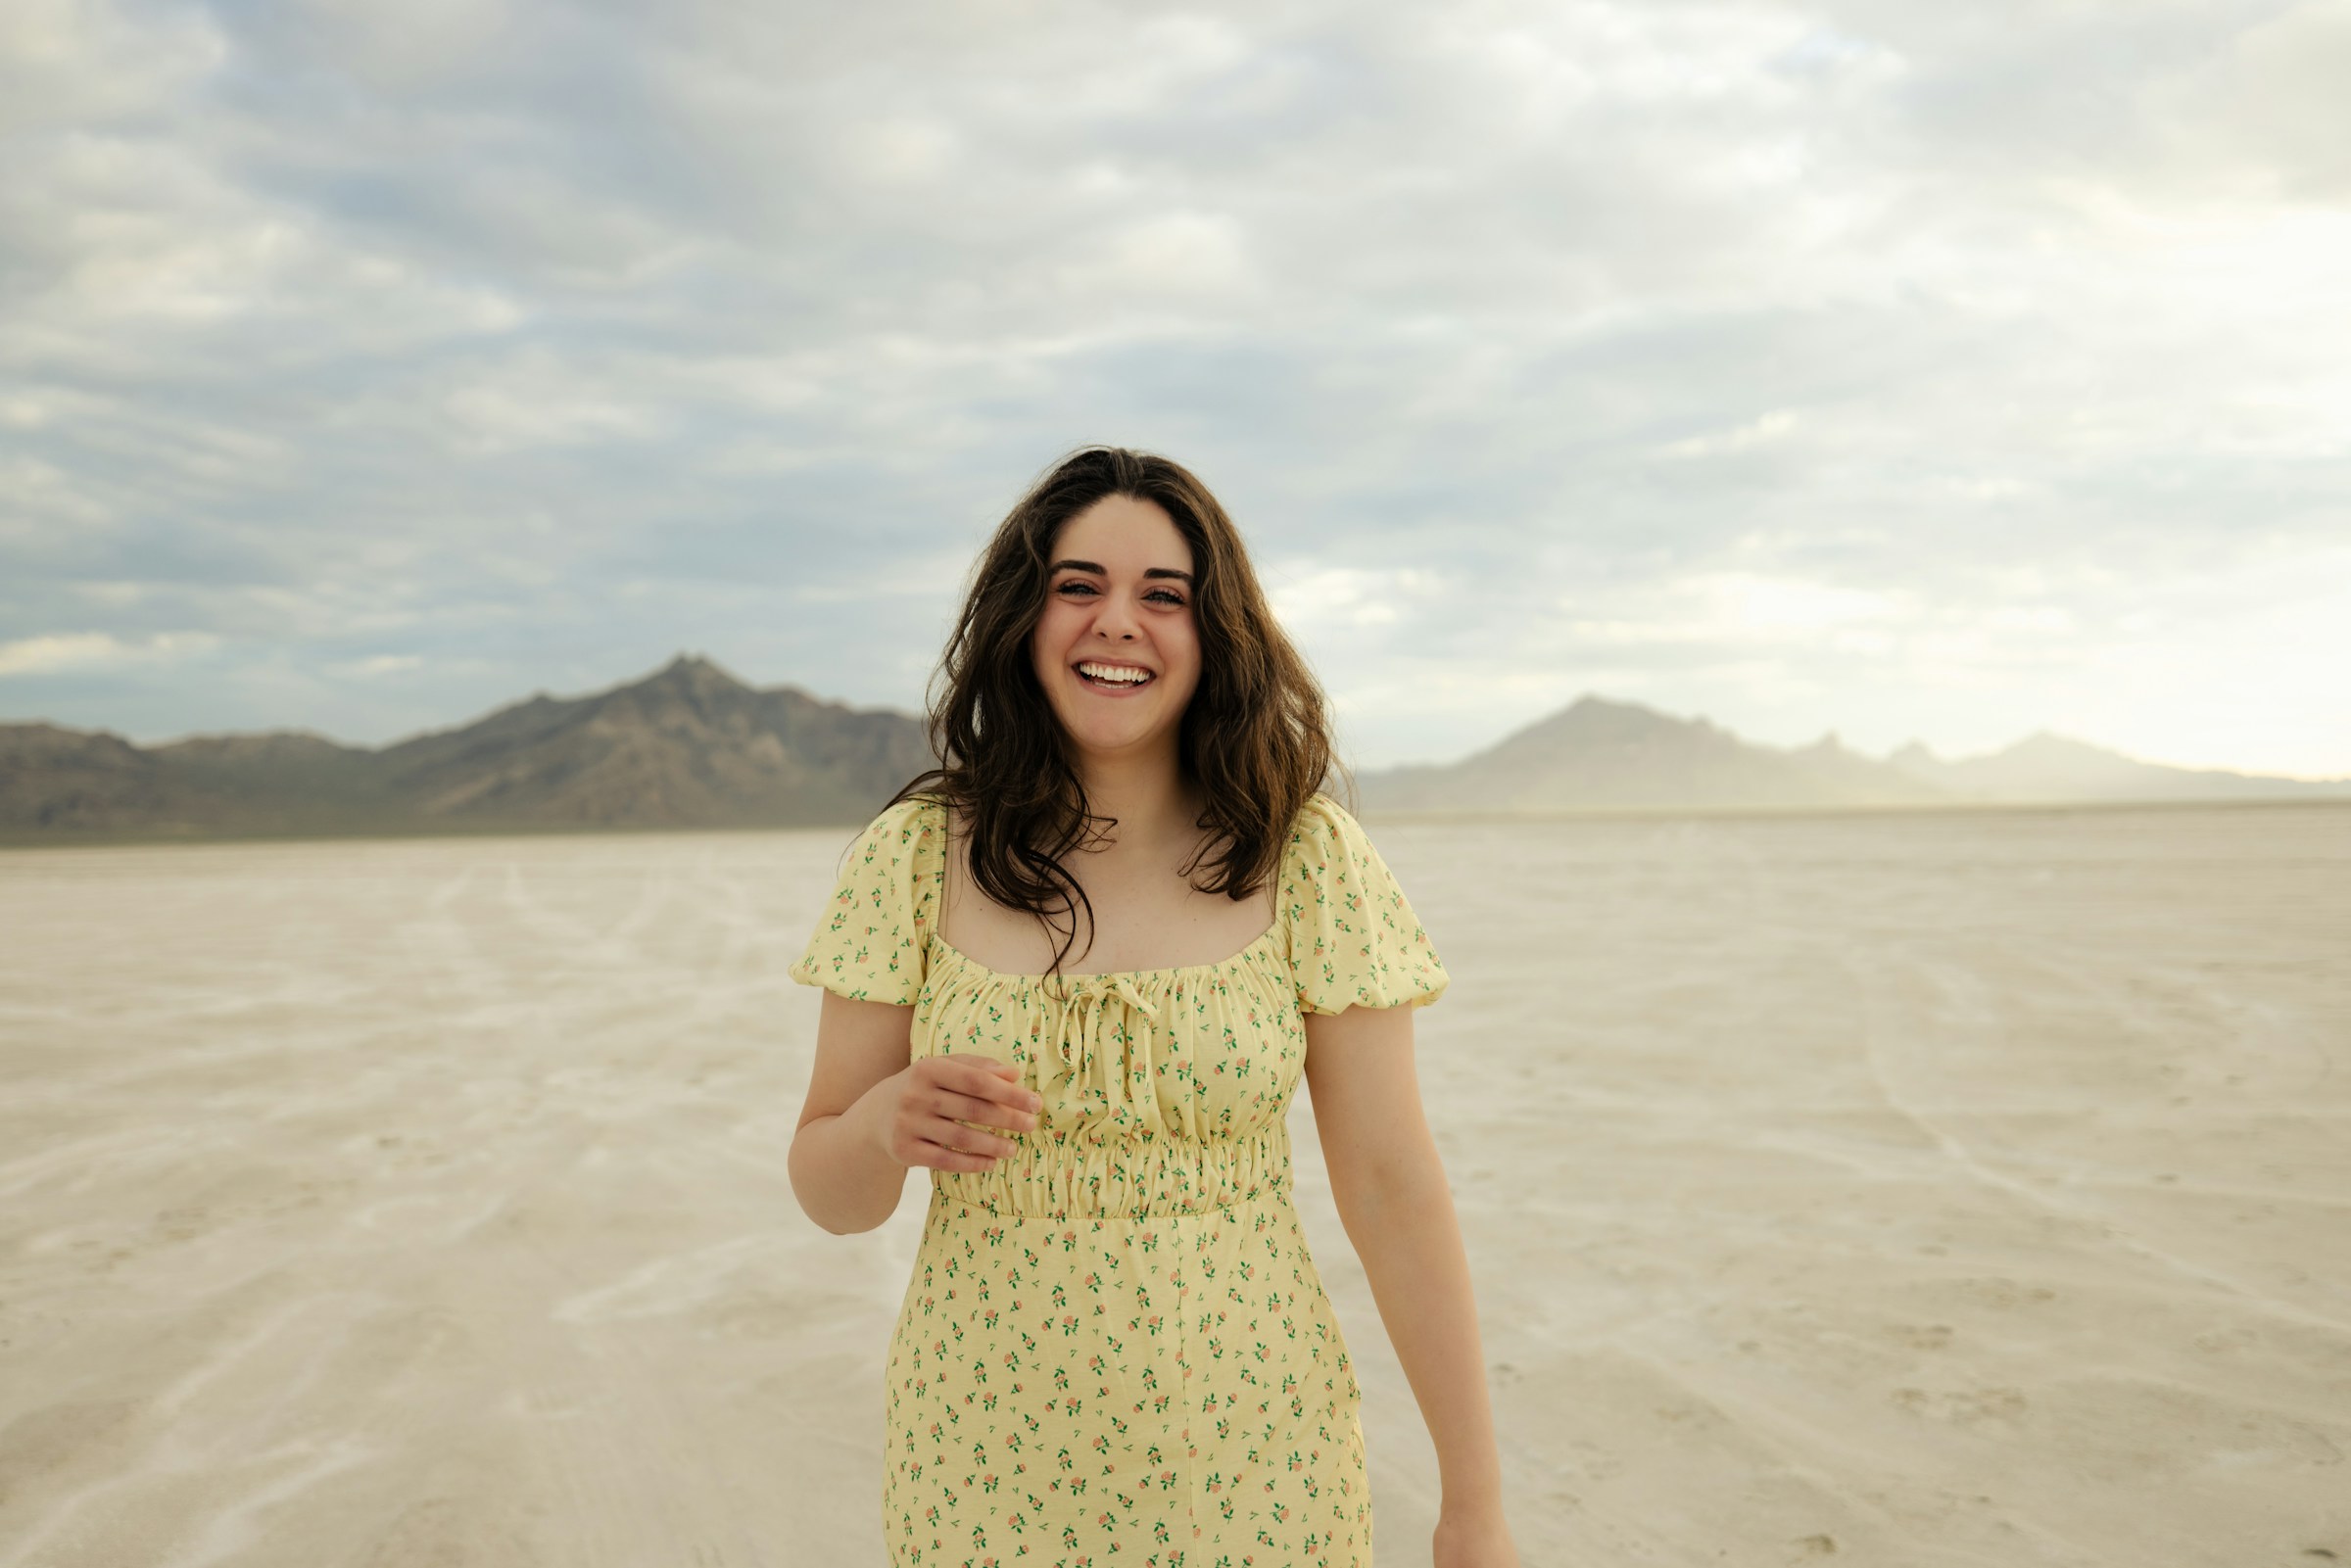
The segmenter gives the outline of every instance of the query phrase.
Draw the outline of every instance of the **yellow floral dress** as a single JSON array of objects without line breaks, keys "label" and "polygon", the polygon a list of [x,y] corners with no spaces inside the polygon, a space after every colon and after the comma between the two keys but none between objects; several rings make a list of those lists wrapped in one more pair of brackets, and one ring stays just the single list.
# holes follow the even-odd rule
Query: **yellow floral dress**
[{"label": "yellow floral dress", "polygon": [[888,1352],[884,1527],[895,1568],[1370,1568],[1371,1517],[1356,1376],[1293,1203],[1287,1115],[1307,1048],[1301,1013],[1433,1002],[1449,977],[1392,875],[1352,814],[1320,793],[1299,814],[1280,866],[1277,919],[1240,952],[1214,964],[1058,977],[1001,974],[967,958],[937,935],[946,808],[919,798],[890,806],[865,830],[792,977],[849,997],[913,1007],[913,1056],[973,1052],[1015,1063],[1043,1103],[1035,1131],[995,1130],[1018,1148],[987,1171],[932,1171],[926,1228]]}]

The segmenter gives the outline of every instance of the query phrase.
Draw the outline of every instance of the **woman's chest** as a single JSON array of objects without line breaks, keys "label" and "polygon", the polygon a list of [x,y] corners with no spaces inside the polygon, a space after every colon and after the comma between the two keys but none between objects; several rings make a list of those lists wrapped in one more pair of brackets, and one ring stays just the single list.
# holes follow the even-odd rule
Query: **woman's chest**
[{"label": "woman's chest", "polygon": [[1072,875],[1083,901],[1047,919],[997,902],[976,884],[960,839],[948,850],[937,920],[939,936],[974,961],[1003,974],[1030,974],[1051,970],[1058,955],[1065,973],[1090,974],[1204,969],[1234,959],[1274,926],[1277,908],[1271,880],[1240,899],[1200,890],[1169,867],[1156,863],[1122,865],[1100,862],[1080,866]]},{"label": "woman's chest", "polygon": [[[1155,890],[1151,896],[1106,896],[1077,918],[1075,937],[1062,960],[1064,971],[1075,975],[1196,969],[1230,960],[1270,929],[1275,917],[1271,891],[1261,889],[1258,895],[1237,902],[1217,894],[1176,898]],[[1070,925],[1066,914],[1052,931],[1036,916],[1010,910],[975,894],[963,899],[942,921],[942,936],[963,953],[999,973],[1027,974],[1049,970]]]}]

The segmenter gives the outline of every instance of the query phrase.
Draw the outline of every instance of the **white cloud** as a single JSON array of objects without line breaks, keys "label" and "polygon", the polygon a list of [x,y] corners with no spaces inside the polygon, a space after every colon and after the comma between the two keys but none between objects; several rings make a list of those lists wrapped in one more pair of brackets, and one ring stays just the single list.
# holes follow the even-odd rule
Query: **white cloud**
[{"label": "white cloud", "polygon": [[1214,296],[1240,289],[1252,279],[1241,226],[1229,215],[1192,211],[1153,214],[1107,234],[1093,254],[1071,264],[1062,274],[1072,286],[1131,297]]},{"label": "white cloud", "polygon": [[33,637],[0,643],[0,677],[14,677],[126,663],[158,663],[205,652],[218,645],[219,639],[202,633],[156,634],[143,639],[125,640],[104,633],[70,633]]},{"label": "white cloud", "polygon": [[1441,574],[1421,569],[1370,569],[1320,566],[1310,560],[1293,559],[1277,563],[1263,573],[1263,585],[1276,616],[1292,635],[1305,635],[1339,628],[1387,628],[1410,616],[1418,617],[1447,599],[1448,586]]},{"label": "white cloud", "polygon": [[1789,410],[1779,409],[1761,414],[1751,421],[1716,434],[1691,437],[1664,444],[1656,449],[1659,454],[1672,457],[1696,457],[1742,451],[1780,441],[1796,428],[1797,416]]}]

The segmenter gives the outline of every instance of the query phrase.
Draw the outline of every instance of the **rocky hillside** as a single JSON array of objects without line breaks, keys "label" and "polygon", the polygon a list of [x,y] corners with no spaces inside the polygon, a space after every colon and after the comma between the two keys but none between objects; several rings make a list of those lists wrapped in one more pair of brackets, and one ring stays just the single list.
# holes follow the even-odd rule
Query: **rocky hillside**
[{"label": "rocky hillside", "polygon": [[853,710],[789,687],[754,689],[704,658],[682,656],[646,679],[580,698],[534,696],[466,725],[375,748],[350,747],[302,732],[200,737],[152,748],[44,724],[0,726],[0,832],[17,839],[623,827],[773,827],[862,824],[897,786],[931,764],[920,723],[903,713]]}]

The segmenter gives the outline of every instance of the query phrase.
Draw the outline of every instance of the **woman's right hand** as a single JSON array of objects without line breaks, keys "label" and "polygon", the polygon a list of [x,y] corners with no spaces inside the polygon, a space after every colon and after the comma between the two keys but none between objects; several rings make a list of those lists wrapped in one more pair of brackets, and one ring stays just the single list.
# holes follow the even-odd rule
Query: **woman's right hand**
[{"label": "woman's right hand", "polygon": [[884,1148],[900,1164],[953,1171],[989,1170],[1018,1146],[986,1129],[1032,1130],[1039,1124],[1040,1098],[1022,1084],[1019,1065],[971,1052],[918,1058],[892,1078],[896,1095],[884,1119]]}]

